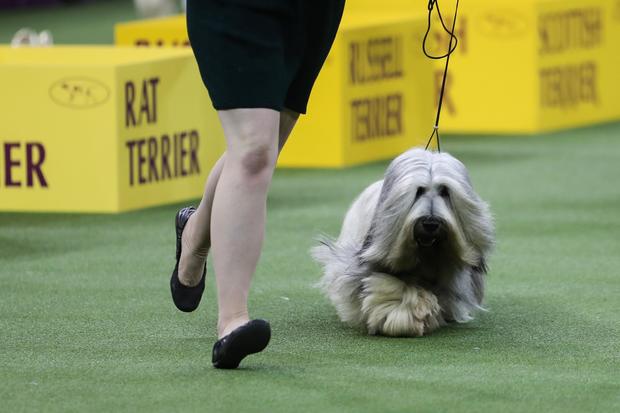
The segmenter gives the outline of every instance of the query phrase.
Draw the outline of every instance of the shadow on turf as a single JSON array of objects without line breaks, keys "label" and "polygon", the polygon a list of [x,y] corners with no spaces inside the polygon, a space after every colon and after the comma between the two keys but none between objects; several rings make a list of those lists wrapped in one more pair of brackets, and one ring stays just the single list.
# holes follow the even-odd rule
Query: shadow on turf
[{"label": "shadow on turf", "polygon": [[[492,311],[480,314],[477,320],[467,324],[447,326],[428,336],[420,338],[393,338],[367,335],[360,331],[342,325],[326,302],[297,315],[303,316],[290,321],[285,317],[274,321],[272,342],[265,352],[247,358],[238,370],[238,374],[260,377],[264,374],[270,375],[275,371],[285,374],[308,368],[337,365],[347,368],[409,368],[417,366],[436,366],[437,361],[451,365],[491,362],[501,360],[508,365],[514,363],[530,363],[538,359],[572,359],[576,357],[587,357],[597,359],[613,358],[613,351],[603,352],[601,348],[612,349],[615,345],[613,331],[603,323],[596,323],[570,311],[565,304],[552,300],[541,301],[541,297],[521,296],[509,296],[495,299],[490,304]],[[211,368],[210,351],[214,338],[210,333],[205,336],[177,339],[168,344],[174,347],[187,349],[186,354],[177,353],[178,363],[196,367],[196,363],[204,365],[204,373],[225,374]]]},{"label": "shadow on turf", "polygon": [[[382,351],[396,351],[408,348],[423,351],[446,350],[460,352],[478,351],[482,349],[493,352],[538,352],[542,354],[553,354],[561,349],[566,354],[571,351],[581,355],[597,339],[599,344],[606,340],[612,345],[610,326],[603,322],[597,323],[580,316],[573,308],[554,299],[545,300],[540,297],[513,297],[492,300],[490,306],[491,310],[479,314],[475,321],[465,324],[451,324],[440,329],[428,336],[417,338],[395,338],[380,336],[368,336],[364,332],[344,326],[334,314],[326,317],[312,317],[296,321],[294,330],[290,332],[292,336],[302,335],[306,331],[322,331],[315,335],[318,344],[323,343],[328,347],[351,350],[358,346],[375,346]],[[332,308],[326,305],[323,310],[331,312]]]}]

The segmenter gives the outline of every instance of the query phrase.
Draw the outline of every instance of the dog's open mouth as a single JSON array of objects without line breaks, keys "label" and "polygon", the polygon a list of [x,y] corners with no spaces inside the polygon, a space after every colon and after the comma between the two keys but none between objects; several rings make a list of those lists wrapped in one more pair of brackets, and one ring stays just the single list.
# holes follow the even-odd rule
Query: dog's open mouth
[{"label": "dog's open mouth", "polygon": [[437,238],[432,236],[425,236],[421,235],[417,237],[416,236],[416,241],[420,247],[430,247],[434,245],[437,241]]}]

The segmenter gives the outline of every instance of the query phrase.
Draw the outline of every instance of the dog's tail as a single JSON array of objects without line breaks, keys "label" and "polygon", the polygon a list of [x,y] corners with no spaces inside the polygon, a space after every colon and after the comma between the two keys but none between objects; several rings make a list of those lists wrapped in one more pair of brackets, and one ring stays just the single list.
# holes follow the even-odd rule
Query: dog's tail
[{"label": "dog's tail", "polygon": [[336,241],[328,237],[323,236],[318,240],[319,244],[310,251],[313,258],[323,266],[323,275],[320,281],[314,287],[320,288],[336,308],[341,320],[353,326],[360,325],[361,321],[360,306],[361,308],[360,294],[362,287],[362,280],[359,262],[359,246],[345,244],[340,240]]},{"label": "dog's tail", "polygon": [[344,245],[337,241],[325,235],[323,235],[317,238],[318,245],[311,249],[311,255],[315,261],[323,266],[324,276],[317,286],[322,288],[326,288],[325,282],[330,283],[332,278],[337,278],[350,272],[352,263],[357,261],[357,255],[359,248],[355,248],[354,246]]},{"label": "dog's tail", "polygon": [[332,278],[327,276],[328,272],[332,273],[331,269],[335,267],[339,261],[339,249],[334,239],[326,235],[320,235],[317,239],[318,245],[312,248],[310,252],[313,259],[323,267],[323,278],[315,284],[315,288],[319,288],[326,292],[330,281],[326,278]]},{"label": "dog's tail", "polygon": [[333,255],[337,247],[334,239],[326,235],[320,235],[316,240],[319,245],[316,246],[311,249],[311,255],[315,261],[323,265],[325,265],[333,259]]}]

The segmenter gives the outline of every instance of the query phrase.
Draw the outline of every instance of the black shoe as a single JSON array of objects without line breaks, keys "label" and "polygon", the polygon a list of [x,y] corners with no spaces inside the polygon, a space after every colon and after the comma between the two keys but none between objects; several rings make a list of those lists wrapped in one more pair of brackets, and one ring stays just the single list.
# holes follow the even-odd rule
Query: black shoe
[{"label": "black shoe", "polygon": [[181,254],[182,238],[182,232],[189,218],[195,211],[195,207],[187,207],[180,210],[176,215],[175,221],[176,239],[176,264],[173,271],[170,282],[170,287],[173,301],[177,308],[184,312],[190,312],[195,310],[198,306],[205,288],[206,268],[206,262],[201,281],[195,286],[191,287],[183,285],[180,281],[178,275],[178,268]]},{"label": "black shoe", "polygon": [[232,369],[237,368],[241,361],[248,355],[260,352],[268,345],[271,335],[271,329],[268,322],[260,319],[252,320],[236,329],[226,336],[219,340],[214,345],[212,355],[212,363],[215,368],[226,369]]}]

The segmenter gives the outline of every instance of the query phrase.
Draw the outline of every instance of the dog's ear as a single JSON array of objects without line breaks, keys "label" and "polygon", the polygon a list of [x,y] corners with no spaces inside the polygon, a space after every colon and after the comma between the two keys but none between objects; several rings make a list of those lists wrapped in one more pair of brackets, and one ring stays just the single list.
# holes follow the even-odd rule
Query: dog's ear
[{"label": "dog's ear", "polygon": [[486,262],[484,258],[481,258],[479,262],[476,266],[471,266],[471,280],[474,294],[478,304],[481,304],[483,299],[484,293],[484,285],[485,287],[484,277],[487,273],[488,270]]},{"label": "dog's ear", "polygon": [[481,258],[477,266],[472,266],[472,272],[478,273],[482,275],[483,275],[487,274],[488,270],[488,268],[486,262],[484,258]]},{"label": "dog's ear", "polygon": [[362,257],[373,244],[375,240],[376,225],[378,217],[380,217],[383,212],[381,208],[388,196],[389,192],[394,184],[392,175],[391,175],[386,171],[381,187],[381,188],[373,216],[367,233],[358,254],[360,264],[366,263]]},{"label": "dog's ear", "polygon": [[373,232],[374,222],[370,227],[365,237],[361,247],[357,254],[358,258],[360,259],[360,263],[362,263],[362,258],[361,258],[365,251],[372,245],[373,241]]}]

